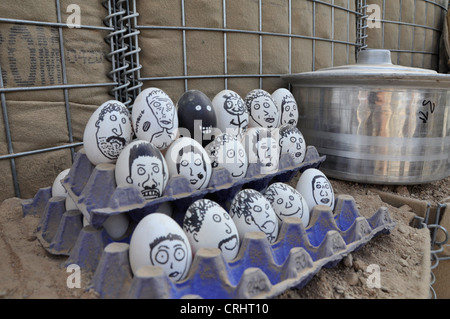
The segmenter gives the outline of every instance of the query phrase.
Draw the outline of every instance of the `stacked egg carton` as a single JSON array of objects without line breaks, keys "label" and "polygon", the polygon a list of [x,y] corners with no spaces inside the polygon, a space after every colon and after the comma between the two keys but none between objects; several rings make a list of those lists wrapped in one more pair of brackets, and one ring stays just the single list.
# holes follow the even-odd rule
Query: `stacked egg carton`
[{"label": "stacked egg carton", "polygon": [[[77,264],[82,270],[93,273],[92,286],[103,298],[180,298],[197,295],[202,298],[256,298],[276,296],[288,288],[304,286],[322,267],[332,267],[346,255],[368,242],[379,233],[389,232],[395,225],[385,208],[380,208],[369,220],[360,216],[353,199],[347,196],[337,196],[334,212],[322,206],[315,207],[309,227],[305,229],[300,220],[288,218],[283,224],[276,243],[271,245],[262,233],[248,233],[244,239],[237,257],[231,263],[224,260],[218,249],[202,249],[196,254],[187,278],[179,282],[172,282],[159,267],[144,267],[133,276],[129,264],[128,253],[129,243],[134,227],[144,217],[158,210],[159,205],[169,202],[173,205],[173,218],[180,224],[188,206],[199,198],[209,198],[227,208],[231,199],[243,188],[252,188],[262,192],[271,182],[288,182],[299,172],[312,168],[319,168],[325,159],[313,146],[308,146],[304,163],[295,166],[289,156],[281,156],[279,171],[261,176],[259,163],[250,163],[246,178],[235,182],[224,168],[214,168],[208,188],[194,191],[183,176],[171,176],[163,197],[152,200],[145,200],[137,189],[130,186],[116,186],[113,164],[100,164],[93,166],[82,149],[78,152],[69,173],[62,183],[79,209],[66,211],[64,197],[51,197],[51,188],[40,189],[35,197],[22,203],[24,214],[35,214],[42,216],[37,231],[37,236],[44,248],[51,254],[69,256],[62,266]],[[120,239],[112,239],[102,226],[109,216],[126,213],[132,221],[127,233]],[[83,227],[83,216],[89,216],[90,225]]]}]

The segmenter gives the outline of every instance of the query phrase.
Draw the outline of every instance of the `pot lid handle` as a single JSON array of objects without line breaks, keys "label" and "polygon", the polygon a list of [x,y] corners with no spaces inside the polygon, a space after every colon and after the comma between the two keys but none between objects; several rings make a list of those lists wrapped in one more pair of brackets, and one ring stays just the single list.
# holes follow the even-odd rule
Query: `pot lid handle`
[{"label": "pot lid handle", "polygon": [[366,49],[359,52],[358,53],[357,60],[357,64],[377,64],[392,65],[391,54],[390,50],[380,49]]}]

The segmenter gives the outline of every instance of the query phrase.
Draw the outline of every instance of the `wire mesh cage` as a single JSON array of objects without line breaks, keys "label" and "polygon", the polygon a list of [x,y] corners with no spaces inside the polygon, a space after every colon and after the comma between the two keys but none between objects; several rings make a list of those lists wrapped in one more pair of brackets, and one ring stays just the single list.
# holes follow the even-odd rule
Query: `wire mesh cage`
[{"label": "wire mesh cage", "polygon": [[[143,88],[153,86],[164,89],[175,102],[183,92],[192,89],[201,90],[211,98],[222,89],[231,89],[242,95],[255,88],[262,88],[270,92],[287,85],[279,77],[284,74],[311,71],[327,67],[355,63],[357,51],[367,47],[391,49],[398,54],[397,61],[409,65],[421,61],[421,66],[437,67],[439,52],[438,41],[449,1],[413,0],[378,1],[354,0],[280,0],[272,1],[202,0],[194,1],[174,0],[170,1],[108,0],[100,2],[81,1],[76,4],[64,0],[36,3],[29,0],[20,2],[2,1],[0,19],[0,92],[2,108],[0,138],[0,164],[2,199],[14,196],[28,198],[33,196],[39,188],[48,186],[59,172],[71,166],[74,152],[83,145],[82,140],[83,131],[88,118],[99,105],[109,99],[116,99],[131,108],[135,97]],[[413,44],[405,50],[402,30],[414,29]],[[391,47],[388,38],[392,24],[398,29],[398,47]],[[379,20],[370,13],[374,3],[381,10]],[[426,40],[431,35],[434,41],[430,44],[418,35],[424,34]],[[371,28],[373,21],[382,23],[380,28]],[[410,59],[402,58],[410,53]]]}]

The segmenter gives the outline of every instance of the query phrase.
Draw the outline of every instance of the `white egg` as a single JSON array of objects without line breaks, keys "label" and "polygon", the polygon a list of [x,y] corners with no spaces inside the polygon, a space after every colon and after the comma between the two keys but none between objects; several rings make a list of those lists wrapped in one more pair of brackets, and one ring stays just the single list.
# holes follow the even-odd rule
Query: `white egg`
[{"label": "white egg", "polygon": [[54,197],[59,196],[63,197],[67,196],[67,191],[63,185],[62,186],[62,181],[68,174],[70,170],[70,168],[68,169],[66,169],[60,172],[55,179],[52,185],[52,196]]},{"label": "white egg", "polygon": [[335,201],[334,191],[332,186],[327,177],[319,170],[314,168],[310,168],[303,172],[300,177],[296,185],[296,189],[305,199],[311,212],[313,208],[317,205],[322,205],[330,207],[333,211],[334,207]]},{"label": "white egg", "polygon": [[277,140],[274,136],[275,129],[271,131],[265,128],[250,128],[243,136],[241,141],[247,154],[249,163],[261,163],[261,174],[266,174],[276,172],[279,166],[279,148]]},{"label": "white egg", "polygon": [[192,250],[187,237],[180,226],[170,217],[161,213],[152,213],[140,220],[132,234],[129,246],[129,256],[130,264],[133,274],[142,267],[147,265],[160,266],[171,280],[175,281],[179,281],[185,278],[188,272],[192,262]]},{"label": "white egg", "polygon": [[133,186],[139,189],[143,197],[148,200],[154,199],[162,196],[169,178],[169,173],[167,165],[164,158],[159,150],[151,142],[140,140],[135,140],[126,146],[120,155],[116,163],[115,172],[116,184],[119,186]]},{"label": "white egg", "polygon": [[264,193],[265,198],[269,201],[272,207],[277,215],[280,227],[283,220],[287,217],[293,217],[300,218],[304,226],[307,227],[309,223],[310,217],[309,209],[305,199],[298,191],[289,185],[284,183],[274,183],[269,186]]},{"label": "white egg", "polygon": [[280,111],[278,107],[269,93],[264,90],[260,89],[256,89],[251,91],[246,95],[245,100],[246,105],[249,113],[249,127],[262,127],[272,129],[278,127],[280,115]]},{"label": "white egg", "polygon": [[280,111],[280,126],[286,124],[290,124],[297,127],[298,121],[299,116],[297,103],[292,93],[288,90],[284,88],[280,88],[272,93],[272,97],[277,106]]},{"label": "white egg", "polygon": [[248,128],[249,117],[248,110],[243,99],[235,92],[231,90],[222,90],[213,98],[212,103],[214,109],[217,117],[217,128],[221,130],[222,133],[226,133],[242,137],[241,136]]},{"label": "white egg", "polygon": [[303,135],[298,128],[290,124],[283,124],[278,130],[278,134],[280,150],[280,156],[286,153],[290,154],[294,164],[300,164],[304,161],[307,149],[305,140]]},{"label": "white egg", "polygon": [[194,254],[201,248],[219,248],[225,260],[229,261],[235,258],[239,250],[239,235],[233,220],[225,209],[215,202],[207,199],[200,199],[190,205],[186,212],[183,223],[183,228],[189,240]]},{"label": "white egg", "polygon": [[111,238],[115,240],[119,239],[125,234],[128,229],[130,222],[128,215],[127,215],[123,213],[120,214],[112,215],[107,218],[102,225],[103,227]]},{"label": "white egg", "polygon": [[182,137],[173,142],[167,150],[165,155],[165,159],[167,164],[170,176],[180,175],[185,177],[190,183],[193,189],[198,190],[206,188],[208,185],[212,172],[211,162],[207,153],[200,143],[189,137]]},{"label": "white egg", "polygon": [[266,236],[270,244],[272,244],[276,241],[278,234],[278,223],[276,214],[269,202],[260,192],[252,189],[244,189],[237,193],[230,206],[230,214],[238,230],[241,242],[247,232],[263,232]]},{"label": "white egg", "polygon": [[240,179],[245,177],[248,166],[248,159],[244,147],[237,136],[226,133],[222,133],[206,146],[205,149],[210,159],[213,168],[222,167],[228,170],[233,179]]},{"label": "white egg", "polygon": [[114,163],[125,146],[132,141],[133,131],[130,116],[130,112],[124,104],[118,101],[111,100],[102,104],[91,116],[85,128],[83,138],[85,152],[89,160],[95,165],[102,163]]},{"label": "white egg", "polygon": [[145,140],[150,142],[161,150],[165,149],[176,139],[178,132],[178,117],[176,108],[170,97],[162,90],[158,88],[151,87],[143,90],[135,99],[132,110],[132,120],[134,132],[139,139]]}]

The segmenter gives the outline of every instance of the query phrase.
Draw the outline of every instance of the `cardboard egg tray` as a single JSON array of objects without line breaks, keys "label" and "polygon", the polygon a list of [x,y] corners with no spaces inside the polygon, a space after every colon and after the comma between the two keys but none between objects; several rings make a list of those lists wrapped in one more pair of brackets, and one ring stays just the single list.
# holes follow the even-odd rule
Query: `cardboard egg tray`
[{"label": "cardboard egg tray", "polygon": [[[342,195],[337,197],[334,212],[324,206],[315,206],[309,226],[305,229],[300,219],[289,218],[283,223],[276,243],[271,245],[262,233],[247,233],[241,245],[238,256],[230,263],[224,260],[218,249],[201,249],[195,256],[187,278],[179,282],[172,282],[159,267],[144,267],[132,276],[128,256],[129,240],[136,224],[145,216],[156,211],[162,203],[171,202],[173,209],[172,216],[180,225],[187,207],[197,199],[206,198],[214,200],[226,208],[236,193],[245,188],[252,188],[262,192],[271,182],[288,182],[298,173],[310,168],[319,168],[325,159],[319,155],[314,147],[309,146],[304,163],[295,166],[287,155],[280,158],[280,169],[273,174],[261,175],[258,164],[250,164],[246,178],[236,181],[232,180],[229,173],[223,169],[214,169],[208,189],[193,191],[187,180],[179,175],[170,178],[164,196],[147,202],[134,187],[120,187],[115,185],[114,164],[100,164],[93,167],[82,150],[77,153],[70,171],[63,183],[69,195],[77,205],[78,209],[65,211],[65,197],[51,197],[51,187],[40,189],[34,198],[22,202],[24,214],[35,214],[41,217],[37,230],[37,238],[50,254],[68,256],[63,265],[77,264],[84,271],[92,273],[92,288],[103,298],[184,298],[192,297],[209,298],[268,298],[273,297],[292,287],[300,288],[307,284],[322,267],[334,267],[343,257],[356,250],[380,233],[389,233],[395,226],[386,208],[381,208],[369,219],[360,216],[352,197]],[[127,213],[132,221],[127,233],[121,239],[112,239],[102,226],[110,215]],[[90,218],[90,225],[83,227],[83,216]]]}]

